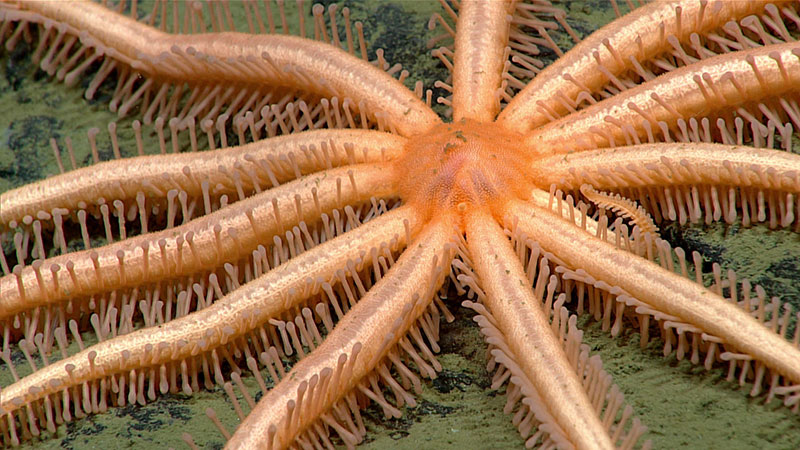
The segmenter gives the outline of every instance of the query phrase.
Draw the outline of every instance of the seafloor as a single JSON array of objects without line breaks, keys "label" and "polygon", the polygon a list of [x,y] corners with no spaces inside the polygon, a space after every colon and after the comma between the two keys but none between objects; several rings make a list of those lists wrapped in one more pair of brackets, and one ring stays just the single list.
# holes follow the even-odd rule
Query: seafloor
[{"label": "seafloor", "polygon": [[[618,339],[611,339],[594,321],[583,319],[587,342],[600,356],[638,415],[649,427],[648,437],[657,449],[795,449],[800,447],[800,418],[774,402],[764,406],[762,397],[752,399],[745,394],[750,390],[726,381],[723,367],[708,372],[687,362],[676,362],[674,355],[664,359],[660,342],[655,340],[642,352],[638,334],[627,328]],[[369,430],[363,447],[414,449],[501,449],[522,447],[521,439],[502,410],[505,403],[503,392],[492,391],[484,365],[485,348],[477,327],[453,295],[448,301],[458,318],[452,323],[443,325],[440,360],[444,368],[437,379],[425,383],[416,408],[406,408],[401,419],[386,420],[375,406],[365,410]],[[108,111],[107,103],[114,86],[105,83],[94,100],[84,100],[82,87],[69,88],[52,80],[29,61],[30,48],[23,44],[0,56],[0,192],[58,172],[47,140],[54,136],[62,143],[68,135],[75,143],[79,161],[88,162],[85,130],[96,125],[102,129],[117,117]],[[186,448],[179,437],[186,430],[205,448],[220,448],[224,441],[203,413],[208,406],[213,407],[231,429],[237,422],[226,396],[219,387],[212,392],[202,391],[191,396],[167,395],[148,405],[120,408],[60,427],[56,436],[27,445],[39,448]],[[765,287],[768,293],[800,306],[800,235],[786,231],[772,231],[762,226],[747,228],[737,225],[664,226],[664,237],[688,250],[700,250],[709,265],[714,261]],[[433,34],[426,29],[429,16],[439,5],[433,0],[409,0],[399,1],[356,0],[344,2],[351,10],[354,20],[364,20],[371,48],[384,48],[389,63],[400,63],[411,72],[409,87],[418,79],[431,88],[435,79],[444,77],[442,68],[430,57],[426,42]],[[607,0],[563,1],[573,27],[585,36],[614,17]],[[119,120],[121,147],[131,155],[130,119]],[[111,145],[101,132],[99,139],[101,159],[111,159]],[[6,367],[0,366],[0,386],[9,384],[11,377]],[[155,152],[155,137],[148,137],[149,151]],[[553,60],[552,52],[545,52],[542,59]],[[565,36],[561,36],[558,44],[570,45]]]}]

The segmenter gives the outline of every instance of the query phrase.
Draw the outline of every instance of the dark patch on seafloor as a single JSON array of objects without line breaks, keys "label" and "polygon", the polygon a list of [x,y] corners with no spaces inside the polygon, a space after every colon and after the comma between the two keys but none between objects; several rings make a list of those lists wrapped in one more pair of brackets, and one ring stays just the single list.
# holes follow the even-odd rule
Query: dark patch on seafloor
[{"label": "dark patch on seafloor", "polygon": [[58,132],[63,125],[63,122],[51,116],[29,116],[11,123],[7,137],[7,145],[14,155],[27,155],[23,157],[13,158],[10,163],[0,166],[0,177],[7,178],[21,184],[27,180],[34,180],[44,178],[43,168],[41,162],[47,159],[50,152],[49,141],[50,137],[58,137]]},{"label": "dark patch on seafloor", "polygon": [[798,244],[800,237],[792,230],[769,230],[765,223],[745,228],[740,222],[728,224],[718,222],[709,224],[667,225],[662,232],[663,236],[675,246],[680,246],[690,255],[692,251],[698,251],[703,258],[703,272],[711,273],[713,263],[719,263],[724,270],[733,269],[736,273],[739,280],[746,278],[754,285],[761,285],[769,295],[778,296],[781,301],[791,303],[795,311],[800,309],[800,278],[797,274],[800,270],[800,248]]},{"label": "dark patch on seafloor", "polygon": [[[139,405],[130,405],[120,408],[112,408],[105,414],[110,414],[124,422],[124,427],[115,427],[108,431],[113,432],[112,439],[116,440],[116,448],[133,448],[137,442],[148,441],[159,444],[153,433],[159,430],[166,425],[174,425],[188,422],[192,416],[191,409],[185,405],[187,396],[167,394],[163,396],[157,401],[144,408]],[[70,422],[66,427],[66,433],[61,443],[62,448],[76,448],[92,444],[97,435],[106,432],[109,426],[101,422],[103,415],[88,416],[85,420]]]}]

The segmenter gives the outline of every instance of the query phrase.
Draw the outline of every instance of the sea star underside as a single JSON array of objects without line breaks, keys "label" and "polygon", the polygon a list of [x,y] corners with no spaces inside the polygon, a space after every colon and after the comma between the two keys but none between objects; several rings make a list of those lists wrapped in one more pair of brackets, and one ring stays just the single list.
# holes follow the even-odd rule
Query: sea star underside
[{"label": "sea star underside", "polygon": [[[530,2],[462,0],[442,3],[444,14],[433,17],[445,31],[434,54],[449,68],[449,78],[438,82],[447,123],[431,109],[431,92],[402,86],[409,73],[387,65],[381,51],[369,62],[360,24],[352,28],[347,9],[312,7],[312,18],[299,17],[299,36],[290,35],[283,3],[241,1],[251,33],[235,33],[228,2],[156,2],[148,15],[136,3],[0,1],[0,37],[8,50],[26,40],[43,71],[70,84],[85,80],[87,98],[106,85],[112,86],[111,110],[153,122],[161,154],[121,159],[114,123],[108,127],[115,161],[100,162],[95,130],[89,133],[94,164],[0,194],[0,230],[4,247],[0,293],[1,356],[17,380],[0,391],[0,441],[13,445],[54,432],[59,424],[113,407],[152,401],[159,395],[223,386],[242,422],[231,432],[209,411],[230,448],[353,447],[366,437],[361,410],[373,402],[388,416],[399,417],[424,377],[436,377],[440,321],[453,317],[439,294],[451,288],[463,294],[488,345],[488,369],[509,397],[506,409],[529,448],[633,448],[646,431],[577,329],[577,316],[588,311],[615,337],[626,326],[637,329],[644,347],[657,332],[665,352],[708,368],[726,367],[730,378],[796,411],[800,406],[800,332],[792,308],[718,266],[704,275],[700,255],[675,248],[659,237],[657,224],[705,220],[800,230],[800,157],[791,152],[794,130],[800,130],[800,3],[793,1],[680,0],[643,5],[580,41],[561,11],[544,0]],[[137,120],[133,129],[140,154],[148,137]],[[568,36],[578,43],[562,55],[556,36]],[[15,372],[12,354],[23,355],[31,369]],[[537,54],[552,51],[560,57],[545,69]],[[211,150],[193,154],[199,148],[198,124]],[[242,379],[256,380],[259,400]],[[314,40],[305,37],[305,20],[314,31]]]}]

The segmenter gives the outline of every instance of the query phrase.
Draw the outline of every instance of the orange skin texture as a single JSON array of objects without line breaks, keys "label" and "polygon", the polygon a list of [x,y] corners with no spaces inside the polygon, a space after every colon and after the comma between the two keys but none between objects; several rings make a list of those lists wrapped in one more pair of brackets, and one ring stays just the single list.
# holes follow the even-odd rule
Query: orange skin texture
[{"label": "orange skin texture", "polygon": [[[301,360],[268,391],[228,441],[228,448],[279,448],[303,444],[338,409],[383,395],[370,390],[393,367],[409,370],[391,358],[406,358],[401,340],[422,335],[416,324],[449,273],[486,296],[478,318],[495,364],[505,365],[528,403],[540,406],[553,441],[544,444],[595,450],[616,448],[622,429],[600,416],[606,391],[577,370],[577,345],[565,350],[555,317],[567,324],[567,309],[550,309],[553,298],[566,284],[539,268],[540,280],[532,281],[501,224],[531,239],[563,273],[605,295],[606,306],[630,307],[670,329],[685,323],[692,339],[725,344],[725,356],[709,345],[709,366],[727,358],[751,358],[769,369],[768,378],[783,376],[777,394],[791,399],[800,380],[800,349],[740,306],[687,277],[625,250],[605,224],[575,211],[568,193],[585,184],[611,192],[666,191],[668,199],[651,201],[664,217],[675,216],[672,192],[696,190],[714,201],[697,196],[695,208],[707,215],[738,214],[736,202],[729,209],[716,203],[733,186],[767,197],[769,208],[740,203],[764,216],[788,204],[774,199],[800,196],[800,157],[790,153],[710,142],[690,143],[661,142],[615,147],[631,136],[647,137],[640,118],[674,125],[694,114],[721,111],[797,91],[800,50],[794,41],[712,56],[587,106],[579,95],[599,95],[607,77],[624,76],[630,62],[671,51],[656,29],[661,27],[685,45],[691,35],[765,9],[764,2],[697,1],[655,2],[595,33],[541,73],[499,112],[506,82],[505,67],[515,4],[509,1],[460,0],[452,72],[452,122],[445,125],[437,114],[396,79],[344,50],[292,36],[252,37],[241,33],[168,36],[88,2],[0,1],[0,5],[23,6],[93,37],[125,64],[161,80],[195,80],[198,74],[219,82],[277,83],[319,96],[349,95],[399,137],[383,132],[326,131],[323,141],[346,152],[332,159],[300,159],[299,167],[260,195],[168,230],[127,239],[98,249],[55,256],[0,278],[0,312],[29,314],[40,304],[132,286],[147,286],[173,277],[216,271],[285,231],[318,219],[333,207],[362,205],[372,197],[402,199],[405,205],[304,251],[239,287],[237,279],[212,305],[162,324],[113,337],[35,371],[0,391],[0,441],[4,419],[17,420],[63,392],[116,376],[164,370],[209,351],[239,352],[235,342],[253,340],[253,331],[287,319],[301,325],[308,317],[295,314],[327,284],[344,283],[345,272],[358,282],[356,263],[376,264],[379,248],[398,253],[398,261],[372,284],[327,334],[324,341]],[[49,180],[27,190],[30,199],[16,202],[22,215],[71,206],[59,200],[72,174]],[[247,55],[259,74],[226,70],[229,55]],[[122,163],[87,169],[96,178],[132,166]],[[89,192],[103,185],[89,178],[73,184],[75,192]],[[399,418],[404,402],[397,389],[395,402],[383,412]],[[188,45],[218,59],[214,65],[191,57]],[[348,446],[363,440],[361,429],[339,434]],[[366,148],[381,160],[359,160],[346,151]],[[183,175],[184,155],[168,155],[175,174]],[[145,49],[161,43],[174,52],[147,56]],[[405,345],[418,368],[428,365],[412,345]],[[165,174],[155,158],[146,159],[156,180]],[[778,211],[783,227],[796,223],[795,216]],[[432,354],[426,377],[439,370]],[[574,113],[564,110],[571,100],[580,107]],[[199,161],[193,161],[190,172],[200,173]],[[735,85],[726,81],[738,66]],[[299,173],[314,175],[290,183]],[[181,72],[181,66],[207,68]]]},{"label": "orange skin texture", "polygon": [[402,156],[394,162],[393,167],[400,194],[404,201],[417,207],[427,218],[449,211],[462,204],[488,207],[494,210],[511,198],[525,198],[534,186],[533,180],[527,176],[531,162],[531,152],[521,145],[522,135],[493,123],[483,123],[470,119],[462,119],[455,123],[439,124],[427,133],[409,140],[404,147]]}]

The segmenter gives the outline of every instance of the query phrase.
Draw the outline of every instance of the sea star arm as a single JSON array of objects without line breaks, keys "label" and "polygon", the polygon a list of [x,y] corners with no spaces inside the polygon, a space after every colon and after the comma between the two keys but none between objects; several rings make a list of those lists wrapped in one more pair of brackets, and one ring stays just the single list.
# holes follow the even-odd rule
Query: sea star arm
[{"label": "sea star arm", "polygon": [[[686,219],[697,220],[705,210],[706,220],[723,218],[730,223],[737,217],[737,202],[748,221],[751,214],[761,221],[766,220],[768,211],[773,225],[789,226],[798,216],[796,200],[800,194],[800,156],[782,151],[716,144],[688,143],[684,144],[647,144],[611,149],[604,149],[547,157],[536,162],[533,172],[542,187],[552,184],[565,191],[575,191],[586,182],[598,190],[622,192],[645,205],[657,203],[658,216],[684,223]],[[747,212],[749,198],[754,195],[758,198],[757,209]],[[682,193],[689,194],[685,200]]]},{"label": "sea star arm", "polygon": [[748,103],[761,101],[800,90],[800,46],[796,41],[717,56],[678,69],[537,129],[528,134],[527,144],[535,147],[539,153],[558,153],[635,143],[647,139],[661,139],[663,134],[669,135],[669,131],[678,128],[678,121],[704,117],[715,118],[725,110],[734,110]]},{"label": "sea star arm", "polygon": [[[105,404],[106,388],[97,393],[98,385],[105,386],[109,378],[130,373],[134,380],[137,372],[144,374],[150,369],[149,382],[152,391],[155,382],[163,394],[168,388],[165,365],[186,363],[196,373],[200,360],[219,349],[238,353],[242,337],[256,342],[258,329],[287,311],[301,307],[304,300],[320,291],[320,283],[314,283],[310,291],[308,280],[333,280],[336,271],[346,266],[346,261],[361,255],[369,263],[370,253],[363,250],[381,246],[397,235],[400,247],[405,244],[405,227],[418,227],[418,216],[412,207],[401,207],[340,238],[328,242],[293,259],[229,294],[206,308],[158,327],[138,331],[101,342],[74,355],[55,362],[3,389],[0,393],[0,412],[10,425],[9,429],[16,439],[14,416],[22,406],[36,403],[48,409],[48,427],[52,426],[53,417],[49,401],[41,405],[41,401],[61,392],[68,400],[71,393],[75,409],[80,407],[80,394],[72,388],[84,386],[84,396],[92,389],[91,400],[84,398],[82,403],[97,406],[98,401]],[[220,380],[219,365],[215,363],[215,377]],[[372,333],[383,333],[385,328],[374,328]],[[426,247],[424,253],[431,256],[432,247]],[[184,391],[189,387],[183,372]],[[138,397],[131,383],[132,398]],[[24,429],[34,428],[37,424],[29,423]],[[388,314],[389,323],[397,316]],[[363,359],[372,355],[366,350]],[[161,373],[158,380],[154,373]],[[216,353],[211,357],[216,361]]]},{"label": "sea star arm", "polygon": [[[570,194],[565,199],[560,190],[550,193],[540,189],[536,188],[531,191],[528,201],[537,207],[546,209],[552,211],[556,214],[560,213],[561,217],[572,222],[577,226],[585,230],[590,234],[597,236],[602,236],[603,226],[596,220],[581,213],[574,203],[576,203]],[[605,238],[608,243],[616,244],[616,236],[612,233],[605,233]]]},{"label": "sea star arm", "polygon": [[[428,306],[442,282],[452,256],[448,246],[453,234],[452,217],[444,216],[425,226],[389,271],[334,328],[319,347],[295,365],[287,376],[264,396],[248,417],[237,429],[225,448],[283,448],[291,443],[345,395],[362,385],[369,391],[364,379],[387,363],[386,355],[408,332]],[[347,435],[339,433],[350,446],[359,441],[351,442]]]},{"label": "sea star arm", "polygon": [[500,87],[504,66],[503,55],[509,39],[509,24],[507,18],[513,4],[509,1],[480,2],[473,0],[467,0],[460,3],[455,42],[455,56],[453,72],[453,121],[457,122],[463,118],[487,122],[493,121],[499,109],[499,99],[497,92]]},{"label": "sea star arm", "polygon": [[239,195],[252,192],[277,183],[284,183],[300,176],[330,168],[354,163],[373,163],[397,158],[406,140],[399,136],[376,131],[340,129],[336,130],[314,130],[212,151],[166,155],[154,155],[104,162],[29,184],[0,194],[0,222],[7,225],[14,221],[21,225],[26,215],[36,219],[45,214],[71,215],[82,209],[80,205],[95,205],[101,197],[110,205],[119,200],[127,204],[134,203],[140,192],[148,199],[166,199],[170,190],[186,193],[188,199],[203,199],[203,181],[214,187],[214,195]]},{"label": "sea star arm", "polygon": [[57,304],[66,300],[187,275],[215,269],[227,262],[234,262],[247,257],[261,243],[267,243],[303,221],[315,223],[321,215],[344,205],[365,203],[373,196],[392,196],[397,192],[394,183],[385,177],[388,167],[385,162],[335,169],[308,176],[265,192],[178,227],[135,237],[100,248],[58,256],[24,267],[17,266],[13,273],[0,278],[0,288],[4,292],[0,304],[0,317],[6,318],[39,306]]},{"label": "sea star arm", "polygon": [[521,369],[534,387],[544,407],[555,423],[549,425],[553,431],[550,435],[559,446],[566,444],[563,440],[567,440],[577,448],[586,449],[615,448],[568,359],[561,344],[557,341],[539,299],[535,298],[523,269],[506,236],[490,215],[475,211],[467,217],[466,231],[469,255],[481,287],[485,293],[484,305],[496,321],[495,325],[503,334],[512,354],[508,355]]},{"label": "sea star arm", "polygon": [[67,27],[69,35],[82,36],[82,41],[132,69],[155,79],[167,81],[244,83],[294,88],[324,96],[354,99],[356,103],[363,101],[370,114],[379,113],[400,133],[406,135],[427,129],[441,122],[437,115],[410,91],[384,71],[333,46],[296,37],[279,35],[253,35],[242,33],[208,33],[193,35],[171,35],[112,11],[95,2],[42,2],[21,0],[15,3],[20,9],[0,6],[7,20],[21,20],[37,23],[51,21]]},{"label": "sea star arm", "polygon": [[517,227],[544,249],[553,253],[569,267],[578,267],[595,280],[601,280],[605,286],[633,304],[644,305],[669,316],[671,321],[682,323],[687,329],[712,336],[715,341],[725,345],[731,357],[751,358],[763,364],[791,384],[800,384],[800,350],[775,332],[764,326],[735,303],[728,301],[702,286],[635,255],[596,238],[551,212],[521,201],[514,200],[506,204],[505,213],[518,219]]},{"label": "sea star arm", "polygon": [[[771,0],[763,0],[742,2],[721,0],[705,2],[694,0],[654,2],[635,10],[589,36],[540,73],[521,91],[513,99],[500,115],[498,119],[503,125],[520,133],[528,132],[568,113],[584,100],[580,96],[595,93],[614,78],[635,68],[635,63],[641,65],[651,58],[672,48],[672,43],[667,36],[682,44],[689,42],[692,35],[701,35],[730,21],[763,12],[765,5],[779,3]],[[572,105],[565,103],[562,96],[570,100]]]}]

